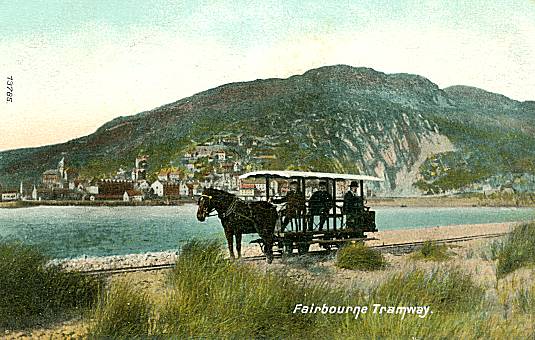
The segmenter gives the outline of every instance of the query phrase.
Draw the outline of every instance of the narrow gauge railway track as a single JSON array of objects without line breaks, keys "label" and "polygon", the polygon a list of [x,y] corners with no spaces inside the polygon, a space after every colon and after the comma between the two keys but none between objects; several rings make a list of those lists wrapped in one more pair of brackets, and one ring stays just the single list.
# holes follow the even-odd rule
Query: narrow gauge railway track
[{"label": "narrow gauge railway track", "polygon": [[[175,267],[174,262],[169,264],[163,264],[143,266],[137,266],[106,269],[100,269],[81,271],[79,273],[90,275],[111,275],[134,272],[144,272],[167,269],[171,269]],[[369,246],[380,251],[399,255],[409,253],[422,246],[427,241],[417,241],[415,242],[409,242],[390,244],[379,245]],[[464,242],[473,240],[482,239],[495,238],[507,235],[509,233],[505,232],[506,233],[498,233],[460,237],[431,240],[433,242],[437,244],[444,244]],[[242,258],[242,261],[251,262],[264,260],[265,256],[250,256]],[[330,253],[328,250],[310,251],[309,255],[324,255]],[[282,258],[281,254],[274,254],[274,258]]]}]

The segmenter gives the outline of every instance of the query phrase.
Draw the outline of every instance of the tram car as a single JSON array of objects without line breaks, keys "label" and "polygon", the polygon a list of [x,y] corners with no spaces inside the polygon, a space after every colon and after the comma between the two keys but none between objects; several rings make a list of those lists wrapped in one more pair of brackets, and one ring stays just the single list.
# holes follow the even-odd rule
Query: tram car
[{"label": "tram car", "polygon": [[[354,241],[362,241],[368,239],[364,233],[376,232],[375,212],[365,205],[364,182],[368,181],[379,182],[384,180],[373,176],[314,172],[292,171],[257,171],[242,174],[239,178],[243,180],[255,178],[257,182],[265,183],[265,197],[260,198],[278,206],[279,219],[276,225],[273,245],[286,254],[293,254],[295,249],[300,255],[308,252],[312,244],[316,244],[325,249],[337,248],[346,243]],[[283,181],[288,182],[286,193],[275,193],[271,185],[273,181],[279,182]],[[343,184],[348,187],[345,193],[341,193],[339,189],[344,188]],[[262,239],[254,240],[262,246]],[[318,189],[313,192],[314,187]]]}]

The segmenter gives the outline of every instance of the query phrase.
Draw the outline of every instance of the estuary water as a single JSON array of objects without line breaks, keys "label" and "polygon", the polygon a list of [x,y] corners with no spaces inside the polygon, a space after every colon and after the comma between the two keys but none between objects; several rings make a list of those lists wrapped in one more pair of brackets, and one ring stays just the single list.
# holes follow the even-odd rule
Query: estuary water
[{"label": "estuary water", "polygon": [[[66,207],[44,206],[16,209],[0,209],[0,240],[19,240],[25,243],[40,246],[46,253],[55,258],[68,258],[84,256],[99,256],[174,250],[179,249],[182,244],[192,239],[224,239],[224,234],[218,217],[212,217],[202,223],[197,221],[196,216],[197,205],[191,204],[180,206],[151,207],[147,206],[135,207]],[[535,209],[529,208],[418,208],[380,207],[376,209],[376,223],[379,230],[418,228],[452,225],[535,220]],[[256,238],[256,235],[244,235],[244,243]]]}]

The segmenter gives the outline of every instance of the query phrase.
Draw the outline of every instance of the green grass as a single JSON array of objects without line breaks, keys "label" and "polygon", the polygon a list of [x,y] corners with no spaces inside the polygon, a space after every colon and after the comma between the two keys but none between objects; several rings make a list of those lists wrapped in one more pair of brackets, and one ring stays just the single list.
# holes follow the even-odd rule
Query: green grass
[{"label": "green grass", "polygon": [[[257,338],[310,339],[383,338],[388,339],[413,338],[527,338],[534,335],[529,326],[531,321],[522,314],[511,320],[504,319],[499,313],[492,313],[485,295],[485,290],[476,284],[471,276],[458,267],[439,266],[429,270],[415,270],[394,274],[366,293],[355,289],[346,290],[321,283],[310,283],[307,279],[297,280],[273,271],[264,271],[254,266],[225,259],[218,243],[210,242],[192,242],[184,247],[168,282],[171,292],[164,303],[154,309],[141,292],[122,287],[120,293],[108,293],[104,306],[106,318],[97,317],[95,329],[105,322],[110,331],[99,333],[118,337],[152,336],[166,338],[215,338],[246,339]],[[352,314],[313,314],[293,313],[297,304],[323,306],[368,306],[369,311],[356,317]],[[407,315],[403,318],[399,315],[373,313],[374,304],[385,306],[429,306],[431,312],[424,319],[414,315]]]},{"label": "green grass", "polygon": [[527,287],[522,287],[515,292],[513,303],[515,307],[519,312],[531,315],[535,315],[535,283]]},{"label": "green grass", "polygon": [[223,258],[217,243],[192,243],[183,248],[171,278],[174,288],[171,296],[162,313],[161,329],[181,337],[212,337],[216,334],[222,338],[271,338],[285,336],[310,338],[318,318],[313,316],[303,316],[291,313],[297,303],[307,303],[337,301],[343,301],[351,297],[359,297],[359,292],[344,294],[333,291],[322,285],[314,285],[296,282],[285,276],[274,273],[262,273],[255,267],[229,261]]},{"label": "green grass", "polygon": [[75,273],[64,272],[58,267],[46,265],[49,259],[37,248],[19,243],[0,243],[0,329],[21,329],[58,321],[72,313],[80,313],[93,305],[97,298],[101,287],[101,280]]},{"label": "green grass", "polygon": [[416,260],[435,261],[439,262],[448,260],[450,258],[450,254],[448,252],[448,247],[445,245],[439,245],[435,242],[430,241],[426,241],[420,249],[412,254],[411,258]]},{"label": "green grass", "polygon": [[[475,309],[484,298],[484,290],[475,284],[471,276],[463,272],[460,268],[454,267],[437,267],[430,271],[416,270],[397,274],[379,286],[372,294],[372,300],[391,305],[415,305],[422,304],[431,305],[435,311],[444,312],[468,312]],[[474,301],[479,302],[474,305]]]},{"label": "green grass", "polygon": [[535,221],[517,226],[513,230],[503,241],[493,244],[495,256],[498,262],[497,263],[496,274],[499,279],[510,273],[522,267],[535,264]]},{"label": "green grass", "polygon": [[337,267],[347,269],[371,271],[381,269],[386,266],[386,261],[383,256],[379,251],[368,247],[361,243],[353,243],[342,248],[337,252],[336,265]]},{"label": "green grass", "polygon": [[149,335],[153,318],[153,306],[146,294],[130,287],[124,282],[120,282],[113,285],[99,301],[92,316],[94,320],[89,329],[89,337],[94,339],[111,338],[143,338]]}]

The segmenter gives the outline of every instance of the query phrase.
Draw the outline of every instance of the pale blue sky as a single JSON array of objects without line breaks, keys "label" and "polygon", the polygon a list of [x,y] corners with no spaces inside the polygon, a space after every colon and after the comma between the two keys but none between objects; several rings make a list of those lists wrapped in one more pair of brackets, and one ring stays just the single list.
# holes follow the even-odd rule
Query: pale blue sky
[{"label": "pale blue sky", "polygon": [[116,116],[134,114],[225,83],[272,77],[287,77],[315,67],[339,63],[369,67],[388,73],[406,72],[419,74],[444,87],[457,84],[476,86],[520,100],[535,99],[535,1],[198,1],[49,1],[0,1],[0,68],[2,77],[11,75],[15,78],[14,103],[3,103],[0,150],[60,142],[93,132],[97,127]]}]

